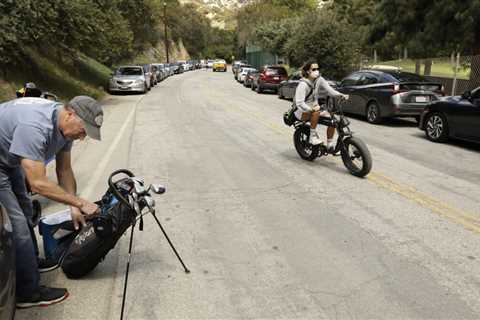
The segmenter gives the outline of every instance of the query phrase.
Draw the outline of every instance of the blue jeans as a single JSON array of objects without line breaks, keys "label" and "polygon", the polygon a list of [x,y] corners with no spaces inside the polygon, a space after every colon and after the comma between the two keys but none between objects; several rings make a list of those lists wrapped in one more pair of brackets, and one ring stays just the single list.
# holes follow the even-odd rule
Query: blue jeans
[{"label": "blue jeans", "polygon": [[25,181],[25,177],[21,167],[11,168],[7,168],[0,165],[0,201],[6,209],[8,215],[12,223],[16,256],[16,284],[17,296],[22,297],[29,297],[38,291],[40,278],[37,261],[38,249],[32,226],[32,220],[33,210],[31,200],[27,192]]}]

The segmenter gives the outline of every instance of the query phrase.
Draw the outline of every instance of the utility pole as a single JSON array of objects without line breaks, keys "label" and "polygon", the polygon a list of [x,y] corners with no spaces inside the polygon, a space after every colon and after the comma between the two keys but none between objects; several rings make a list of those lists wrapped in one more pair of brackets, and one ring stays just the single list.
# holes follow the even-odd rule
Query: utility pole
[{"label": "utility pole", "polygon": [[166,51],[166,62],[169,63],[169,45],[167,31],[167,16],[166,11],[167,3],[165,2],[163,2],[164,16],[164,39]]}]

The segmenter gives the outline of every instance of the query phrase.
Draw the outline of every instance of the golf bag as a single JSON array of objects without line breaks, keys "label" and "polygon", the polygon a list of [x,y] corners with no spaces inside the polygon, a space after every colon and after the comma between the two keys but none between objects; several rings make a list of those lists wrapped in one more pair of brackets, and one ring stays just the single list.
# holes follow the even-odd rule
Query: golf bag
[{"label": "golf bag", "polygon": [[[104,205],[102,214],[93,220],[87,222],[85,226],[79,231],[64,254],[61,264],[61,268],[68,278],[80,278],[92,271],[104,258],[115,245],[124,232],[135,222],[136,216],[136,212],[122,202],[117,201],[112,206]],[[107,197],[112,195],[107,193]]]},{"label": "golf bag", "polygon": [[[108,180],[109,188],[100,201],[96,202],[100,210],[100,214],[91,219],[79,230],[75,230],[68,210],[40,219],[40,232],[43,237],[44,251],[47,258],[57,261],[68,278],[80,278],[94,269],[115,245],[124,232],[135,223],[144,205],[139,203],[139,199],[135,194],[135,199],[132,198],[135,184],[143,186],[141,182],[132,180],[136,179],[129,170],[118,170],[113,173]],[[119,174],[124,174],[128,177],[113,182],[112,178]],[[144,190],[145,195],[149,193]]]}]

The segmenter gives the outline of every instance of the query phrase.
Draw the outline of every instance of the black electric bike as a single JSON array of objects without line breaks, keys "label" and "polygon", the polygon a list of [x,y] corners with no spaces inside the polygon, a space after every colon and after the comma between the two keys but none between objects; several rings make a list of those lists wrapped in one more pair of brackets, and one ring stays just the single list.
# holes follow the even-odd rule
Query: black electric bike
[{"label": "black electric bike", "polygon": [[342,106],[345,99],[327,98],[327,109],[330,113],[330,117],[320,117],[318,124],[335,128],[338,135],[336,145],[332,151],[328,150],[325,145],[313,145],[309,143],[310,129],[310,123],[298,120],[294,122],[295,131],[293,137],[296,150],[300,157],[305,160],[312,161],[318,157],[326,156],[330,154],[336,156],[339,152],[345,166],[352,175],[359,177],[364,177],[371,171],[372,165],[372,158],[369,150],[365,143],[358,138],[353,136],[353,132],[349,129],[350,121],[344,116]]}]

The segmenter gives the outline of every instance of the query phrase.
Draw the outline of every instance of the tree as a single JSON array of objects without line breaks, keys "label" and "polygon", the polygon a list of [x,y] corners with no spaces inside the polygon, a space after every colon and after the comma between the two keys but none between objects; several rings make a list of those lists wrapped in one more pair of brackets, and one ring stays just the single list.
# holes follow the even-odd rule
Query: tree
[{"label": "tree", "polygon": [[360,43],[356,41],[357,33],[354,28],[350,25],[337,19],[326,11],[321,11],[308,14],[299,19],[297,25],[292,31],[295,36],[288,39],[284,49],[292,65],[299,66],[308,60],[313,59],[318,62],[323,75],[330,78],[339,78],[344,76],[351,71],[359,63]]},{"label": "tree", "polygon": [[[413,2],[408,0],[382,0],[377,11],[377,16],[370,40],[374,43],[380,43],[388,37],[395,39],[398,45],[407,47],[415,57],[422,58],[429,56],[443,55],[453,51],[457,51],[480,56],[480,8],[480,2],[476,0],[465,0],[461,1],[441,0],[434,1],[428,0],[418,0]],[[472,68],[480,68],[480,57],[472,60]]]},{"label": "tree", "polygon": [[318,5],[317,1],[313,0],[253,0],[239,10],[236,15],[238,39],[238,45],[244,47],[248,41],[254,40],[254,34],[257,27],[275,21],[283,20],[283,19],[302,15],[308,12],[315,11]]},{"label": "tree", "polygon": [[295,17],[281,20],[271,21],[257,27],[253,34],[253,42],[268,51],[274,54],[277,54],[281,56],[285,56],[287,54],[285,46],[289,38],[294,37],[293,29],[294,30],[299,21],[299,17]]}]

